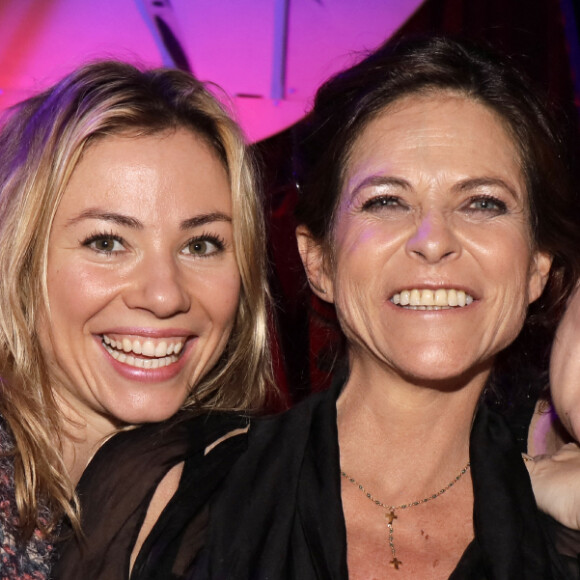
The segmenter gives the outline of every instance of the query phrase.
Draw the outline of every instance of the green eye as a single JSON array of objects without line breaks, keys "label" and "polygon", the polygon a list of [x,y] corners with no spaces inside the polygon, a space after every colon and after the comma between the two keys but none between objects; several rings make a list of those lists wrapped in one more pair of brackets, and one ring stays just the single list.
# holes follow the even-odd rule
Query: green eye
[{"label": "green eye", "polygon": [[208,257],[220,252],[224,249],[225,244],[222,239],[215,236],[203,235],[190,240],[186,245],[183,251],[187,254],[198,257]]},{"label": "green eye", "polygon": [[93,243],[95,248],[100,251],[111,251],[114,249],[115,241],[111,238],[101,238],[103,239],[97,240]]},{"label": "green eye", "polygon": [[193,241],[189,243],[188,248],[190,253],[196,255],[206,255],[212,251],[212,247],[215,248],[215,246],[207,241],[203,240],[199,240],[197,241]]}]

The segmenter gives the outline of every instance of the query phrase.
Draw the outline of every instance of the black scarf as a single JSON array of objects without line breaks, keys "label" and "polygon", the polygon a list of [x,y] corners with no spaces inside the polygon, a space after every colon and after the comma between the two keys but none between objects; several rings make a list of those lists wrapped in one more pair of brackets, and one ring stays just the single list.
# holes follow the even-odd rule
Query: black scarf
[{"label": "black scarf", "polygon": [[[229,474],[218,497],[212,506],[209,533],[203,553],[189,578],[224,580],[346,580],[348,576],[346,556],[346,530],[342,511],[338,440],[336,421],[336,399],[340,391],[340,385],[325,393],[319,393],[280,417],[257,421],[250,430],[248,448]],[[537,580],[561,579],[567,577],[551,542],[546,538],[535,503],[528,474],[514,440],[503,419],[482,404],[477,411],[470,440],[470,456],[474,493],[474,518],[475,538],[465,551],[450,579]]]}]

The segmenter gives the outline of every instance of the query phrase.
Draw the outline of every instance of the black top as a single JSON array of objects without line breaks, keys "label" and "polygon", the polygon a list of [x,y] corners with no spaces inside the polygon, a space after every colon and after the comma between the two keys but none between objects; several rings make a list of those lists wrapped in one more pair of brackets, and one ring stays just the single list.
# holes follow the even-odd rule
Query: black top
[{"label": "black top", "polygon": [[[206,544],[189,579],[194,579],[282,580],[347,579],[346,530],[342,509],[336,406],[340,385],[327,392],[318,394],[281,416],[261,421],[252,426],[249,435],[248,450],[231,471],[212,509],[210,527]],[[566,578],[567,574],[545,530],[536,507],[528,474],[513,438],[503,419],[481,404],[474,421],[470,443],[470,456],[474,495],[474,541],[469,545],[452,575],[451,579],[542,580]]]},{"label": "black top", "polygon": [[[101,449],[83,476],[79,488],[89,543],[84,554],[75,540],[66,543],[54,579],[88,579],[126,580],[129,556],[151,496],[162,476],[177,462],[185,460],[183,476],[175,497],[171,500],[141,550],[130,580],[282,580],[347,579],[346,532],[340,493],[341,488],[335,402],[341,385],[313,396],[280,416],[254,420],[248,435],[230,438],[204,457],[205,445],[247,420],[222,414],[148,427],[119,435]],[[450,579],[539,580],[560,580],[569,577],[547,533],[548,527],[536,509],[528,474],[514,440],[501,418],[482,405],[475,416],[470,443],[470,456],[474,495],[474,540],[467,548]],[[179,442],[187,437],[187,446]]]},{"label": "black top", "polygon": [[188,565],[201,544],[206,526],[208,502],[233,462],[246,446],[246,434],[233,437],[220,444],[206,456],[205,448],[231,430],[249,425],[246,417],[218,412],[204,416],[181,413],[168,422],[147,425],[117,434],[101,447],[85,471],[77,487],[82,510],[83,541],[72,535],[70,526],[63,526],[58,547],[59,558],[52,570],[52,580],[128,580],[130,556],[154,491],[167,472],[178,463],[185,462],[179,488],[145,542],[135,563],[131,578],[161,578],[168,580],[170,575],[156,575],[154,571],[160,570],[155,558],[161,556],[177,565],[184,554]]}]

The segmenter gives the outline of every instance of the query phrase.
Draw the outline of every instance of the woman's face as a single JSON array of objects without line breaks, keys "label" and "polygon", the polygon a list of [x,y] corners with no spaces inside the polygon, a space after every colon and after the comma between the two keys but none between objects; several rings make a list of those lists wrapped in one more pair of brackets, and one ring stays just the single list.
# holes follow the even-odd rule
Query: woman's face
[{"label": "woman's face", "polygon": [[56,394],[84,420],[110,424],[158,421],[170,417],[181,407],[191,388],[214,365],[226,345],[238,307],[241,283],[233,246],[231,195],[226,171],[212,150],[192,132],[182,130],[151,136],[113,136],[100,139],[88,148],[73,174],[57,210],[49,239],[47,274],[49,312],[40,330],[41,344],[48,361]]},{"label": "woman's face", "polygon": [[332,240],[332,259],[322,260],[316,246],[307,262],[322,265],[321,275],[309,272],[314,284],[326,292],[320,296],[335,303],[341,327],[348,338],[353,365],[381,365],[398,375],[421,381],[450,380],[472,370],[488,369],[495,354],[514,340],[522,326],[528,304],[541,294],[550,266],[550,258],[532,250],[525,183],[514,144],[497,117],[484,106],[457,94],[441,92],[426,96],[411,96],[400,99],[370,123],[355,143],[348,160]]}]

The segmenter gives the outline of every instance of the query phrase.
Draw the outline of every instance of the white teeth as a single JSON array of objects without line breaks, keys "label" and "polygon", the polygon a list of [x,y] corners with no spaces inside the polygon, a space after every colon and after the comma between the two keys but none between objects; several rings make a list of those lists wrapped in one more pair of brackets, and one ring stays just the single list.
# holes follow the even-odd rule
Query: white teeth
[{"label": "white teeth", "polygon": [[142,354],[146,356],[155,356],[155,346],[152,340],[147,340],[143,343],[142,348]]},{"label": "white teeth", "polygon": [[[165,339],[158,342],[151,339],[140,340],[123,337],[118,340],[112,338],[106,335],[102,336],[103,343],[107,351],[117,360],[127,365],[142,368],[152,369],[164,367],[177,361],[179,357],[178,356],[184,345],[184,341],[176,339],[168,340]],[[143,357],[133,356],[134,355],[143,355]]]},{"label": "white teeth", "polygon": [[458,306],[457,292],[454,290],[449,290],[448,293],[448,305],[452,307],[454,307]]},{"label": "white teeth", "polygon": [[448,301],[447,292],[443,289],[438,289],[435,293],[434,300],[434,304],[437,306],[448,306],[448,304],[447,299]]},{"label": "white teeth", "polygon": [[421,294],[420,301],[420,305],[425,306],[433,306],[434,304],[434,295],[432,291],[430,290],[423,290]]},{"label": "white teeth", "polygon": [[409,304],[412,306],[417,306],[421,305],[421,294],[419,290],[413,289],[415,290],[411,290]]},{"label": "white teeth", "polygon": [[165,341],[161,341],[156,347],[154,356],[159,358],[160,357],[165,356],[167,352],[167,344]]},{"label": "white teeth", "polygon": [[392,297],[390,301],[399,306],[406,306],[412,309],[421,310],[437,310],[456,307],[464,307],[473,303],[473,297],[461,290],[440,288],[434,291],[430,289],[420,289],[403,290]]},{"label": "white teeth", "polygon": [[105,348],[110,355],[118,361],[127,365],[139,368],[152,369],[161,368],[176,362],[179,358],[175,355],[158,358],[150,358],[148,359],[131,356],[112,348],[108,345],[105,345]]}]

